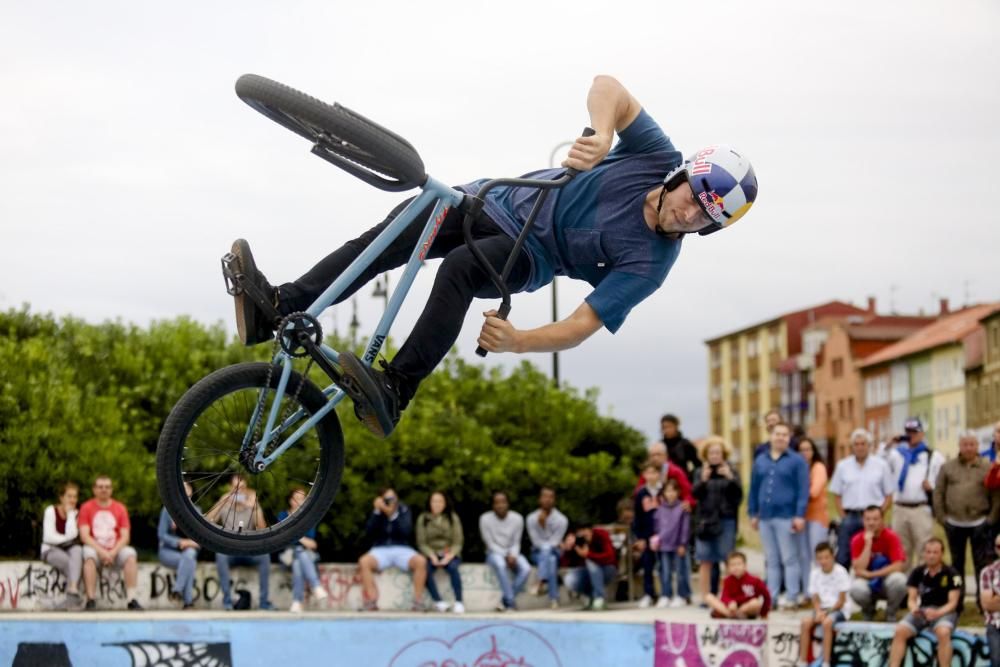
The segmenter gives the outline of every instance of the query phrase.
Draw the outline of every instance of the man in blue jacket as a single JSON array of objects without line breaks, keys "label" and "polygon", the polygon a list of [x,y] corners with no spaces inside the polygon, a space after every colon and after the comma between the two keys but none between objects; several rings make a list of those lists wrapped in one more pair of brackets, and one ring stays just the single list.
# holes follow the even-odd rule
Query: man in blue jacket
[{"label": "man in blue jacket", "polygon": [[798,557],[799,541],[805,526],[805,513],[809,495],[809,481],[808,468],[804,459],[789,448],[791,429],[786,422],[778,422],[771,431],[769,450],[756,458],[753,464],[748,508],[752,527],[760,531],[767,567],[766,583],[772,598],[776,600],[782,586],[782,570],[784,574],[784,586],[787,596],[786,607],[794,607],[801,593],[801,564]]},{"label": "man in blue jacket", "polygon": [[423,611],[423,596],[427,575],[427,560],[410,545],[413,536],[414,524],[412,514],[408,506],[400,501],[394,489],[384,488],[373,502],[373,509],[366,523],[366,533],[372,541],[372,548],[359,559],[359,567],[362,583],[363,611],[377,611],[377,588],[375,584],[375,574],[387,568],[395,567],[403,571],[412,573],[413,587],[413,611]]}]

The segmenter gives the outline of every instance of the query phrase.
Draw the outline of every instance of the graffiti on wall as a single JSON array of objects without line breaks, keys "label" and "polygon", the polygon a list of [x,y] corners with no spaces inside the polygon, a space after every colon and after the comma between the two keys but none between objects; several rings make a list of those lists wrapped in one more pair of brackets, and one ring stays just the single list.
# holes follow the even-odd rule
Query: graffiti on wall
[{"label": "graffiti on wall", "polygon": [[422,667],[561,667],[562,663],[554,647],[543,636],[532,630],[521,626],[505,624],[481,626],[451,637],[425,637],[412,642],[400,649],[389,663],[389,667],[401,667],[415,665]]},{"label": "graffiti on wall", "polygon": [[[105,647],[126,649],[131,659],[132,667],[232,667],[230,646],[228,643],[133,641],[101,644]],[[37,643],[21,642],[18,647],[11,667],[73,667],[66,644],[60,643]]]},{"label": "graffiti on wall", "polygon": [[[867,667],[874,664],[887,664],[893,635],[893,625],[852,623],[836,636],[832,656],[832,664],[839,667]],[[988,646],[983,636],[957,631],[952,635],[953,655],[952,664],[961,667],[985,667],[990,664]],[[903,667],[929,667],[936,664],[936,641],[929,633],[922,633],[909,642]]]},{"label": "graffiti on wall", "polygon": [[669,622],[657,621],[655,625],[654,667],[759,667],[764,664],[764,653],[768,632],[766,622],[701,623]]}]

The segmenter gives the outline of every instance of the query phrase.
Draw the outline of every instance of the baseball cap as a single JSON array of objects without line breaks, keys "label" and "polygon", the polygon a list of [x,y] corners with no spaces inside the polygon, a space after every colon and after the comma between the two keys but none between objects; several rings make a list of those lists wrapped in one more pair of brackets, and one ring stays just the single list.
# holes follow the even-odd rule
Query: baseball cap
[{"label": "baseball cap", "polygon": [[921,420],[917,417],[912,417],[907,419],[904,423],[904,431],[917,431],[924,432],[924,426]]}]

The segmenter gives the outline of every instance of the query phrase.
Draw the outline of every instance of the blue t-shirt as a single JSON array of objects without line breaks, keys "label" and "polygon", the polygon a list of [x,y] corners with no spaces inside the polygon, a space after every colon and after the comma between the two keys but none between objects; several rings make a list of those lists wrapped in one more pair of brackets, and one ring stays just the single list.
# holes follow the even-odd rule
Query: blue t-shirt
[{"label": "blue t-shirt", "polygon": [[[524,245],[531,262],[531,273],[523,290],[534,291],[549,283],[556,274],[588,281],[595,288],[586,299],[608,330],[615,334],[631,309],[662,285],[680,250],[681,242],[656,235],[646,224],[643,211],[646,194],[661,185],[666,174],[681,164],[682,156],[652,118],[643,110],[631,124],[619,133],[619,141],[602,162],[590,170],[579,174],[566,186],[550,193]],[[530,188],[496,187],[487,194],[483,211],[509,236],[516,239],[540,191]],[[547,169],[526,174],[525,178],[556,179],[563,169]],[[475,194],[488,178],[458,187],[464,192]]]}]

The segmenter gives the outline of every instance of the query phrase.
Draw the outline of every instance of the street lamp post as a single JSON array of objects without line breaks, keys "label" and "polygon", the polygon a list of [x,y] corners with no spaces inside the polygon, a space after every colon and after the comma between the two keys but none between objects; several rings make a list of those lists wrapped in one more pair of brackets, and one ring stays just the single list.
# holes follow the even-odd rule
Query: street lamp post
[{"label": "street lamp post", "polygon": [[384,313],[387,309],[390,294],[389,289],[389,274],[385,273],[382,279],[376,279],[375,285],[372,296],[377,298],[380,297],[384,299]]},{"label": "street lamp post", "polygon": [[[552,323],[558,322],[557,288],[557,278],[553,276],[551,293],[552,297],[551,305],[552,307]],[[554,146],[550,154],[549,162],[551,168],[555,168],[557,154],[563,149],[571,146],[576,142],[572,141],[564,141]],[[558,388],[560,384],[559,369],[559,355],[557,350],[552,353],[552,372],[554,385]]]}]

